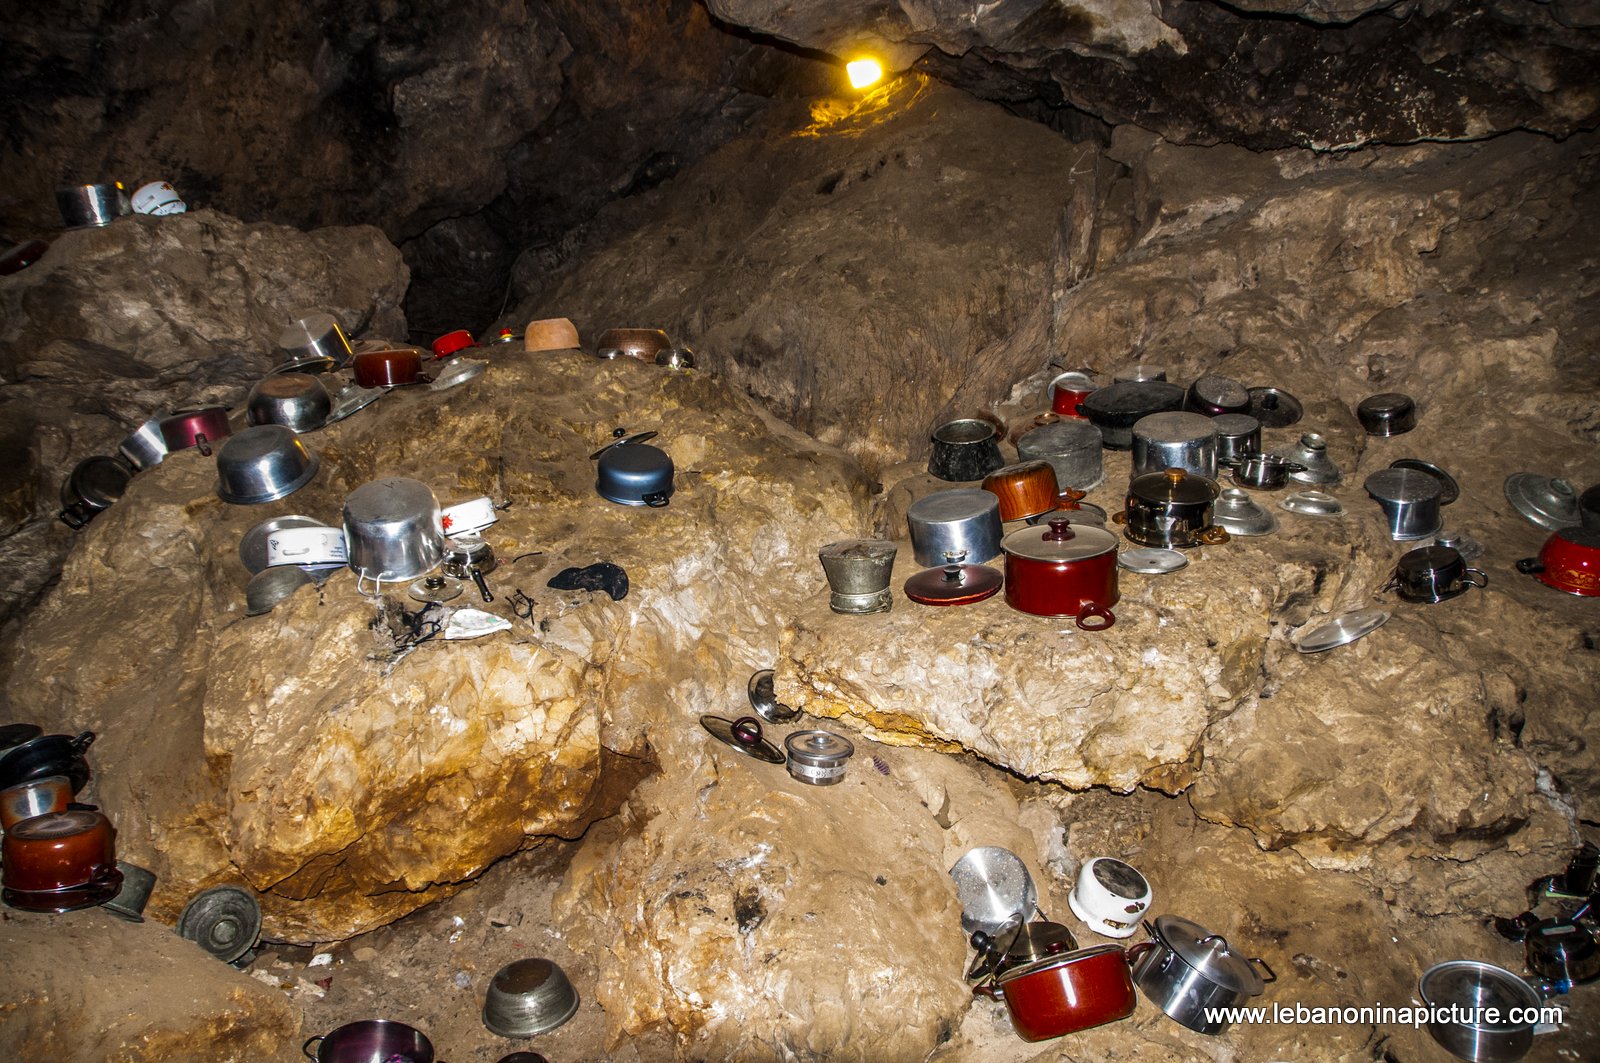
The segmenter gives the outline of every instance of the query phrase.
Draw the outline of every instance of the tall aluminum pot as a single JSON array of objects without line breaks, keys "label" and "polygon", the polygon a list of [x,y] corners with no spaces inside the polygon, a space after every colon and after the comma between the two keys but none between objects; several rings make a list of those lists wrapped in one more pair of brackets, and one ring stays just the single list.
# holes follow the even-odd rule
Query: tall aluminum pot
[{"label": "tall aluminum pot", "polygon": [[[1223,1032],[1231,1024],[1215,1010],[1242,1006],[1251,998],[1262,993],[1267,982],[1275,981],[1275,975],[1262,959],[1245,957],[1231,948],[1226,939],[1187,919],[1166,915],[1145,926],[1152,938],[1128,950],[1133,964],[1133,980],[1146,997],[1178,1023],[1201,1034],[1214,1035]],[[1266,978],[1256,970],[1256,965],[1266,972]]]},{"label": "tall aluminum pot", "polygon": [[348,546],[349,566],[362,578],[380,582],[416,579],[439,565],[443,557],[445,540],[440,507],[430,487],[413,479],[391,478],[368,482],[350,493],[343,508],[343,525]]}]

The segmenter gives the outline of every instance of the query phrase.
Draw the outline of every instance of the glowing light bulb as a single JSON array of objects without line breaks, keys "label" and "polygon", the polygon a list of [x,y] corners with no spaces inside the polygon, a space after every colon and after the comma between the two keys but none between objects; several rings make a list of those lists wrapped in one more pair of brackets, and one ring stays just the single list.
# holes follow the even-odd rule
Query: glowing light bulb
[{"label": "glowing light bulb", "polygon": [[878,82],[883,77],[883,69],[881,63],[874,59],[864,58],[851,61],[846,65],[847,76],[852,87],[859,90],[867,88]]}]

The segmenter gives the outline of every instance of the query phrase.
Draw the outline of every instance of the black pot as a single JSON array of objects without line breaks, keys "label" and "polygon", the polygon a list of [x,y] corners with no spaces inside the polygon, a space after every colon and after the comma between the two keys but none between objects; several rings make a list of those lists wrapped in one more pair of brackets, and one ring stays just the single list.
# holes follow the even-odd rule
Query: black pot
[{"label": "black pot", "polygon": [[1366,397],[1357,405],[1357,417],[1367,434],[1380,437],[1395,436],[1412,430],[1416,424],[1416,407],[1413,398],[1401,393],[1381,393]]},{"label": "black pot", "polygon": [[1095,391],[1083,400],[1080,407],[1083,413],[1101,432],[1105,448],[1116,450],[1130,450],[1133,444],[1132,426],[1143,417],[1157,413],[1180,410],[1184,402],[1185,390],[1180,386],[1160,381],[1121,381]]},{"label": "black pot", "polygon": [[997,428],[987,420],[969,418],[944,423],[932,433],[933,448],[928,465],[928,472],[939,479],[951,482],[980,481],[1007,464],[999,448]]},{"label": "black pot", "polygon": [[94,732],[86,731],[74,737],[59,734],[41,736],[14,747],[0,759],[0,790],[52,775],[68,776],[74,795],[88,782],[90,771],[83,755],[96,738]]}]

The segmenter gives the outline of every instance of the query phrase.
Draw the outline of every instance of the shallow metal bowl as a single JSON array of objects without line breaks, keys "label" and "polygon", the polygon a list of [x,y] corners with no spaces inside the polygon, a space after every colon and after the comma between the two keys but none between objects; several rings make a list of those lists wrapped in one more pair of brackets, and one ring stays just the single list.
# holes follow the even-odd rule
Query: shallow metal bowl
[{"label": "shallow metal bowl", "polygon": [[556,1028],[572,1017],[579,1005],[578,993],[560,967],[548,959],[532,958],[515,961],[495,973],[487,992],[483,1012],[484,1025],[492,1032],[502,1037],[515,1038],[532,1037]]},{"label": "shallow metal bowl", "polygon": [[247,421],[253,425],[277,424],[286,426],[298,432],[307,432],[322,427],[331,413],[332,402],[327,390],[316,375],[299,372],[272,374],[259,381],[250,391],[246,406]]},{"label": "shallow metal bowl", "polygon": [[229,438],[217,455],[218,480],[216,490],[220,499],[231,504],[256,504],[282,498],[311,482],[320,467],[319,458],[290,427],[270,423],[247,428]]}]

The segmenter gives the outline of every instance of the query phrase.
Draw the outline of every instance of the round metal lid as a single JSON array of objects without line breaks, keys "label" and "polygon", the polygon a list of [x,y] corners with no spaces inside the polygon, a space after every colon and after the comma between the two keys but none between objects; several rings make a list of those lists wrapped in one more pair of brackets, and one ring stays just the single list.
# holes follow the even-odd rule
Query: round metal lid
[{"label": "round metal lid", "polygon": [[1459,498],[1460,490],[1456,480],[1437,465],[1419,459],[1409,458],[1401,458],[1391,463],[1390,469],[1408,469],[1425,473],[1439,481],[1441,487],[1440,506],[1451,504]]},{"label": "round metal lid", "polygon": [[1002,549],[1008,554],[1034,560],[1050,562],[1081,560],[1116,552],[1118,545],[1118,537],[1103,528],[1085,524],[1074,524],[1067,520],[1052,515],[1047,526],[1032,526],[1019,529],[1006,535],[1002,541]]},{"label": "round metal lid", "polygon": [[1510,475],[1504,483],[1504,495],[1523,517],[1538,526],[1553,530],[1581,523],[1577,492],[1568,481],[1529,472],[1523,472]]},{"label": "round metal lid", "polygon": [[749,757],[774,764],[785,764],[785,755],[763,736],[761,723],[753,717],[741,717],[737,722],[712,715],[702,715],[699,720],[704,729],[724,744]]},{"label": "round metal lid", "polygon": [[778,701],[775,693],[774,680],[775,673],[771,668],[754,672],[747,684],[747,696],[754,711],[763,719],[772,723],[787,723],[799,717],[801,712]]},{"label": "round metal lid", "polygon": [[1136,436],[1155,443],[1182,443],[1202,441],[1213,438],[1216,434],[1216,428],[1211,418],[1197,413],[1171,411],[1146,415],[1133,425],[1133,431]]},{"label": "round metal lid", "polygon": [[464,585],[462,581],[451,580],[439,575],[431,575],[413,582],[408,589],[408,595],[414,600],[432,603],[440,603],[452,600],[462,593]]},{"label": "round metal lid", "polygon": [[362,388],[353,386],[343,391],[336,397],[333,405],[324,422],[324,427],[336,423],[369,406],[387,393],[385,388]]},{"label": "round metal lid", "polygon": [[1388,468],[1374,473],[1367,477],[1364,486],[1369,495],[1382,502],[1414,504],[1437,500],[1442,497],[1443,488],[1439,480],[1429,474],[1412,469],[1398,468]]},{"label": "round metal lid", "polygon": [[1238,488],[1228,488],[1223,490],[1213,509],[1213,523],[1221,526],[1233,534],[1244,536],[1256,536],[1270,534],[1278,528],[1278,522],[1274,515],[1254,500],[1248,492]]},{"label": "round metal lid", "polygon": [[1210,478],[1180,469],[1171,468],[1143,474],[1130,481],[1129,494],[1142,500],[1160,503],[1195,503],[1210,502],[1218,497],[1220,490],[1218,484]]},{"label": "round metal lid", "polygon": [[1207,374],[1195,380],[1191,386],[1194,396],[1212,406],[1224,409],[1243,409],[1250,405],[1250,395],[1245,387],[1232,379],[1219,375]]},{"label": "round metal lid", "polygon": [[1425,971],[1419,982],[1419,993],[1427,1004],[1437,1007],[1456,1006],[1471,1015],[1482,1017],[1484,1013],[1473,1009],[1496,1008],[1501,1021],[1493,1025],[1483,1022],[1467,1022],[1469,1026],[1484,1030],[1517,1028],[1528,1024],[1509,1022],[1511,1009],[1536,1007],[1540,1001],[1538,993],[1514,973],[1499,967],[1478,961],[1456,960],[1438,964]]},{"label": "round metal lid", "polygon": [[1465,561],[1458,551],[1452,548],[1434,545],[1411,550],[1402,556],[1397,563],[1397,570],[1409,574],[1417,574],[1442,568]]},{"label": "round metal lid", "polygon": [[231,963],[247,952],[255,943],[261,930],[261,911],[254,897],[237,887],[224,886],[206,890],[195,896],[181,913],[176,929],[181,936],[197,943],[204,950],[226,963]]},{"label": "round metal lid", "polygon": [[461,359],[453,362],[437,375],[429,386],[430,390],[439,391],[448,389],[471,380],[482,374],[487,369],[487,363],[481,361]]},{"label": "round metal lid", "polygon": [[1246,957],[1232,949],[1223,936],[1212,934],[1197,923],[1173,915],[1162,915],[1155,920],[1156,935],[1202,978],[1237,993],[1254,996],[1264,991],[1264,983],[1259,973]]},{"label": "round metal lid", "polygon": [[1246,437],[1260,430],[1263,424],[1256,418],[1247,414],[1224,414],[1210,419],[1212,426],[1219,436],[1234,438]]},{"label": "round metal lid", "polygon": [[69,482],[87,505],[101,509],[107,508],[122,497],[133,476],[133,470],[120,459],[107,456],[94,456],[81,460],[71,473]]},{"label": "round metal lid", "polygon": [[[962,488],[937,491],[914,502],[907,510],[908,522],[922,524],[942,524],[963,521],[993,512],[998,520],[999,500],[995,493],[979,488]],[[1088,426],[1096,435],[1097,440],[1099,431]]]},{"label": "round metal lid", "polygon": [[1249,415],[1255,417],[1266,428],[1276,428],[1292,426],[1300,421],[1303,415],[1303,407],[1299,400],[1288,392],[1277,387],[1249,387]]},{"label": "round metal lid", "polygon": [[1283,509],[1302,515],[1321,517],[1329,517],[1336,516],[1343,512],[1342,503],[1334,496],[1318,491],[1308,490],[1292,494],[1281,500],[1280,505]]},{"label": "round metal lid", "polygon": [[1147,574],[1165,574],[1185,567],[1189,562],[1188,557],[1180,551],[1162,548],[1137,548],[1124,551],[1119,555],[1118,563],[1120,567],[1135,572]]},{"label": "round metal lid", "polygon": [[1390,618],[1390,613],[1379,609],[1363,609],[1345,613],[1327,620],[1300,636],[1295,647],[1300,653],[1314,653],[1328,650],[1354,642],[1380,627]]},{"label": "round metal lid", "polygon": [[816,768],[828,768],[839,767],[855,753],[853,743],[842,736],[823,730],[807,730],[795,732],[786,737],[784,744],[787,756],[804,765]]},{"label": "round metal lid", "polygon": [[905,580],[904,591],[908,598],[920,604],[935,606],[952,606],[970,604],[990,598],[1000,590],[1004,580],[1001,573],[985,565],[975,564],[953,564],[926,569]]},{"label": "round metal lid", "polygon": [[1185,394],[1184,389],[1176,385],[1156,380],[1121,381],[1095,391],[1082,401],[1081,408],[1092,420],[1129,426],[1146,415],[1180,408]]}]

